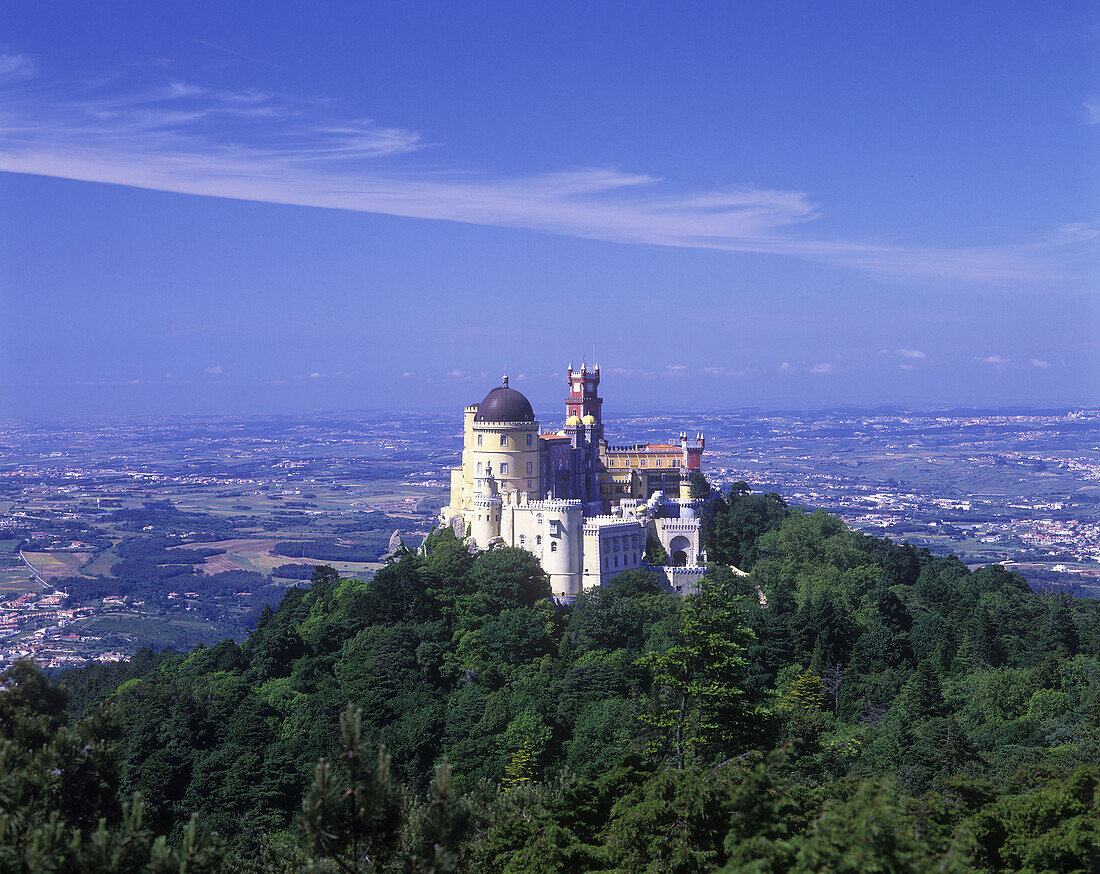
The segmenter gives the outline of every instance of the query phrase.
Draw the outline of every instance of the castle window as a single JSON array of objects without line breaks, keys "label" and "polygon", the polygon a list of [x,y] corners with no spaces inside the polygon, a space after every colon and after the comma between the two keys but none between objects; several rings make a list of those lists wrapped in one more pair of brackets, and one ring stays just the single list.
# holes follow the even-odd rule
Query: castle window
[{"label": "castle window", "polygon": [[542,535],[536,535],[536,545],[541,545],[542,543]]},{"label": "castle window", "polygon": [[525,544],[525,535],[520,533],[519,538],[519,545],[522,546]]},{"label": "castle window", "polygon": [[532,446],[533,435],[529,433],[528,433],[526,438],[527,442],[527,446],[530,447]]},{"label": "castle window", "polygon": [[551,552],[556,552],[558,547],[558,545],[556,541],[552,541],[551,544]]},{"label": "castle window", "polygon": [[504,447],[508,446],[508,435],[502,434],[500,437],[500,446]]},{"label": "castle window", "polygon": [[508,462],[502,462],[500,466],[501,468],[500,472],[502,477],[508,475]]},{"label": "castle window", "polygon": [[478,475],[481,475],[483,471],[483,464],[482,462],[478,462],[477,467],[477,471]]},{"label": "castle window", "polygon": [[483,442],[483,435],[479,434],[477,436],[477,444],[479,447],[482,446]]},{"label": "castle window", "polygon": [[533,463],[529,461],[526,466],[527,470],[526,471],[528,476],[532,475],[533,471]]},{"label": "castle window", "polygon": [[532,482],[531,480],[527,480],[526,486],[529,491],[532,487]]},{"label": "castle window", "polygon": [[615,555],[614,561],[614,565],[617,569],[619,566],[619,557]]}]

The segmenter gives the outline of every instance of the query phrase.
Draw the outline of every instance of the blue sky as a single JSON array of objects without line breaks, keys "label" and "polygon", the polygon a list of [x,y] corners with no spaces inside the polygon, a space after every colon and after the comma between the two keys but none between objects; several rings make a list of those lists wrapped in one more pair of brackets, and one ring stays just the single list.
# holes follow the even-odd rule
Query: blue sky
[{"label": "blue sky", "polygon": [[250,412],[389,407],[451,408],[481,397],[505,366],[540,409],[558,403],[567,363],[597,350],[608,405],[655,408],[998,404],[1056,405],[1100,403],[1097,140],[1100,135],[1100,13],[1089,3],[319,3],[6,3],[0,54],[0,414],[23,417],[81,414]]}]

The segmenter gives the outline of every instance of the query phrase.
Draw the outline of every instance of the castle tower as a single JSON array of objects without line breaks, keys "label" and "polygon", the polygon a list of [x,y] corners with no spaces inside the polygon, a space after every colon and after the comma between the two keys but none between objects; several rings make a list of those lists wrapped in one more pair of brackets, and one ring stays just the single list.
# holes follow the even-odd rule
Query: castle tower
[{"label": "castle tower", "polygon": [[547,500],[532,503],[532,507],[537,514],[539,530],[542,536],[540,563],[550,579],[551,589],[554,595],[560,597],[573,597],[581,592],[582,546],[581,528],[584,516],[583,504],[578,500]]},{"label": "castle tower", "polygon": [[500,538],[502,501],[498,491],[498,485],[493,475],[491,462],[486,464],[484,472],[478,475],[475,481],[475,493],[472,500],[471,534],[478,547],[486,548],[493,539]]},{"label": "castle tower", "polygon": [[580,370],[574,370],[571,362],[567,372],[568,395],[566,399],[567,416],[564,433],[569,436],[574,456],[571,466],[573,481],[568,492],[569,496],[581,499],[585,504],[586,512],[602,512],[603,506],[600,484],[599,452],[603,437],[602,414],[602,401],[598,393],[600,375],[598,363],[590,371],[583,361]]},{"label": "castle tower", "polygon": [[566,412],[567,420],[574,417],[581,421],[590,416],[593,421],[586,423],[595,426],[595,439],[597,443],[603,436],[601,407],[603,402],[597,393],[601,375],[597,363],[591,371],[583,361],[580,370],[575,371],[570,363],[568,371],[567,382],[570,392],[566,400]]}]

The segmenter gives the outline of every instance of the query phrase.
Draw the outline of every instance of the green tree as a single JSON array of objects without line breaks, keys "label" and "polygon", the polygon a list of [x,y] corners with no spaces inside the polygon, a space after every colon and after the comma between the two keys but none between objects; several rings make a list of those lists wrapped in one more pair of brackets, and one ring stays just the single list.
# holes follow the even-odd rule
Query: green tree
[{"label": "green tree", "polygon": [[436,767],[427,801],[414,805],[409,815],[406,842],[405,869],[420,874],[450,874],[465,870],[470,853],[469,838],[474,825],[474,813],[468,800],[455,794],[452,787],[452,773],[450,765],[445,757]]},{"label": "green tree", "polygon": [[704,499],[709,497],[711,493],[711,485],[703,473],[699,470],[694,470],[689,474],[690,496],[693,499]]},{"label": "green tree", "polygon": [[724,500],[711,502],[703,511],[703,533],[710,560],[718,564],[731,565],[749,571],[761,555],[760,538],[767,533],[777,529],[790,514],[789,508],[779,495],[772,493],[761,495],[750,494],[748,485],[740,481],[731,486]]},{"label": "green tree", "polygon": [[934,665],[930,660],[924,660],[910,677],[903,690],[900,702],[906,717],[911,720],[921,720],[945,715],[946,709],[942,686]]},{"label": "green tree", "polygon": [[783,694],[779,707],[785,709],[797,707],[811,709],[820,709],[824,698],[824,687],[822,678],[809,669],[801,672],[789,686]]},{"label": "green tree", "polygon": [[117,725],[112,711],[94,711],[74,725],[66,725],[65,714],[59,708],[65,697],[63,691],[29,662],[20,662],[4,673],[0,693],[0,872],[81,872],[85,874],[168,874],[172,872],[207,874],[219,868],[222,855],[221,841],[201,830],[194,815],[182,831],[182,840],[169,846],[165,836],[155,834],[144,822],[145,805],[138,793],[126,804],[118,800]]},{"label": "green tree", "polygon": [[473,600],[470,606],[472,612],[497,614],[503,610],[515,607],[532,607],[539,600],[550,597],[549,579],[542,569],[536,557],[523,548],[504,547],[480,553],[475,559],[467,575],[467,586]]},{"label": "green tree", "polygon": [[666,650],[645,655],[639,662],[653,673],[653,709],[642,716],[642,721],[653,729],[658,737],[654,748],[671,753],[670,762],[679,769],[701,757],[728,755],[764,738],[767,721],[763,695],[749,690],[744,680],[745,649],[753,633],[741,623],[741,616],[729,592],[704,576],[696,594],[683,598],[672,645]]},{"label": "green tree", "polygon": [[669,559],[668,553],[658,539],[652,535],[647,538],[646,548],[644,556],[645,561],[653,566],[667,566]]},{"label": "green tree", "polygon": [[390,778],[388,755],[380,747],[375,755],[361,736],[362,712],[349,704],[340,721],[343,744],[336,769],[325,759],[318,761],[313,782],[302,801],[300,824],[305,851],[311,857],[310,871],[368,872],[380,870],[393,853],[402,821],[401,792]]}]

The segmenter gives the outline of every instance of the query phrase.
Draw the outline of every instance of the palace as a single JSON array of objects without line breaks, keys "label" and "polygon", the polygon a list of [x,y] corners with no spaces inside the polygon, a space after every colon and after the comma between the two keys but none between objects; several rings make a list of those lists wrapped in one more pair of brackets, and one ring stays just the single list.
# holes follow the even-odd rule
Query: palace
[{"label": "palace", "polygon": [[[568,600],[586,588],[601,585],[625,570],[650,569],[674,592],[690,592],[705,571],[706,557],[701,545],[698,503],[691,498],[690,474],[699,470],[705,442],[701,434],[691,438],[681,432],[677,441],[664,444],[610,445],[604,437],[599,365],[590,370],[583,363],[578,371],[568,366],[565,422],[558,432],[543,432],[526,397],[508,385],[508,376],[479,403],[465,407],[462,464],[452,469],[450,504],[441,511],[441,519],[481,550],[498,545],[521,547],[536,555],[549,577],[554,596]],[[669,555],[669,566],[651,567],[644,558],[649,539],[656,539]]]}]

